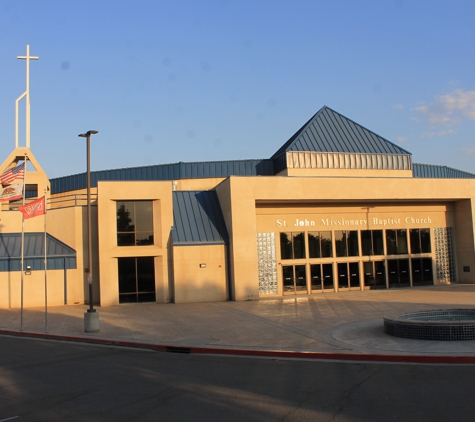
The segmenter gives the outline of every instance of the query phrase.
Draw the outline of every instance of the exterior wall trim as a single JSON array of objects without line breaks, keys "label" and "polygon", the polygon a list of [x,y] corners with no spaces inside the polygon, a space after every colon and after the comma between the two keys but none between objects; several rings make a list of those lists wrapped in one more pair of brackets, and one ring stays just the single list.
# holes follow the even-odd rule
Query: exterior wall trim
[{"label": "exterior wall trim", "polygon": [[310,152],[290,151],[286,153],[287,168],[335,169],[363,169],[398,170],[412,170],[412,160],[410,155],[396,154],[381,154],[359,153],[323,152]]}]

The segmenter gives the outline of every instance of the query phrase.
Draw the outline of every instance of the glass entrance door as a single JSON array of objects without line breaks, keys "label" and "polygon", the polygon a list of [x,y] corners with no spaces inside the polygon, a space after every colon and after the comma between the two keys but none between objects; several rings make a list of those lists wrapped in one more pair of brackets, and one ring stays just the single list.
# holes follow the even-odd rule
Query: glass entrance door
[{"label": "glass entrance door", "polygon": [[385,266],[384,261],[376,261],[374,262],[375,274],[375,288],[386,288],[386,279]]},{"label": "glass entrance door", "polygon": [[329,263],[331,264],[322,264],[323,284],[323,286],[324,290],[333,290],[334,292],[334,283],[333,268],[333,264]]},{"label": "glass entrance door", "polygon": [[364,286],[370,289],[386,288],[386,279],[384,261],[374,261],[370,262],[364,262]]},{"label": "glass entrance door", "polygon": [[295,268],[295,289],[296,293],[307,293],[307,283],[306,270],[306,266],[304,265],[296,265]]},{"label": "glass entrance door", "polygon": [[339,289],[354,288],[360,288],[359,263],[357,262],[353,262],[351,263],[338,263],[338,285]]},{"label": "glass entrance door", "polygon": [[388,270],[389,286],[390,288],[405,287],[410,287],[409,259],[400,259],[398,260],[388,260]]},{"label": "glass entrance door", "polygon": [[126,258],[118,258],[119,303],[146,302],[156,302],[154,259],[153,257],[128,257]]},{"label": "glass entrance door", "polygon": [[307,293],[307,288],[306,265],[296,265],[294,266],[283,266],[283,289],[284,293],[305,294]]},{"label": "glass entrance door", "polygon": [[338,263],[338,288],[341,289],[345,289],[349,287],[348,278],[348,264],[346,263]]},{"label": "glass entrance door", "polygon": [[283,292],[285,293],[290,292],[294,292],[295,291],[294,278],[294,270],[293,266],[283,266]]},{"label": "glass entrance door", "polygon": [[310,265],[311,279],[311,289],[312,291],[317,290],[321,290],[323,289],[322,280],[322,271],[321,264],[312,264],[314,265]]},{"label": "glass entrance door", "polygon": [[360,288],[359,262],[354,262],[353,263],[349,263],[349,280],[350,288]]},{"label": "glass entrance door", "polygon": [[411,260],[412,272],[412,280],[413,286],[429,285],[433,284],[432,266],[432,262],[431,258],[414,258]]},{"label": "glass entrance door", "polygon": [[330,290],[334,291],[333,272],[333,264],[314,264],[310,265],[311,279],[311,291],[324,290]]}]

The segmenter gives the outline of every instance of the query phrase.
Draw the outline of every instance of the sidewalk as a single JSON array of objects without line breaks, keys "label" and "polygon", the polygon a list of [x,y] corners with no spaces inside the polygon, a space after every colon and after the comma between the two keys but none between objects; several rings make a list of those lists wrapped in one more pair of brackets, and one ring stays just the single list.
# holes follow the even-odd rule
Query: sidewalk
[{"label": "sidewalk", "polygon": [[392,337],[384,334],[382,317],[386,315],[425,310],[475,307],[475,285],[444,285],[409,289],[348,292],[301,296],[286,296],[282,298],[240,302],[214,302],[183,304],[138,304],[96,308],[100,316],[100,333],[84,333],[84,314],[88,307],[84,305],[70,305],[48,308],[48,335],[45,334],[45,308],[26,309],[23,313],[23,331],[20,333],[20,313],[18,309],[0,310],[0,333],[61,339],[152,348],[159,350],[268,356],[340,358],[356,360],[425,361],[464,363],[475,363],[475,341],[454,341],[450,342],[415,340]]}]

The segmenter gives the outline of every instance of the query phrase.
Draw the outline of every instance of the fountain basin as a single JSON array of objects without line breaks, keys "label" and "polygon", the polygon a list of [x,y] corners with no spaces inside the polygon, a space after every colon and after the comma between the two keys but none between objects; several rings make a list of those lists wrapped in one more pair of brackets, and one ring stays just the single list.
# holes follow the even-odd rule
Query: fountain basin
[{"label": "fountain basin", "polygon": [[389,335],[411,339],[427,340],[450,341],[460,341],[475,340],[475,309],[446,309],[442,310],[436,310],[422,311],[402,314],[394,316],[383,316],[384,332]]}]

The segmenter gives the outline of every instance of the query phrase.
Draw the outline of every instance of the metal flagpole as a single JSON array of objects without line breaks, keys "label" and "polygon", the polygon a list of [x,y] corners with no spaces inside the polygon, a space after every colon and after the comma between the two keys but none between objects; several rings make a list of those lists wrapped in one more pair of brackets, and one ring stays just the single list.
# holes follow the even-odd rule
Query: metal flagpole
[{"label": "metal flagpole", "polygon": [[[22,228],[21,247],[21,251],[20,272],[21,276],[20,285],[21,306],[20,307],[20,331],[23,331],[23,311],[24,291],[23,293],[24,287],[24,229],[24,222],[25,220],[22,212]],[[25,153],[24,160],[24,165],[23,188],[23,205],[25,205],[26,187],[26,182],[27,160],[27,156]]]},{"label": "metal flagpole", "polygon": [[47,303],[47,240],[46,233],[47,235],[46,228],[46,188],[44,191],[44,272],[45,294],[45,333],[48,333],[48,324]]}]

